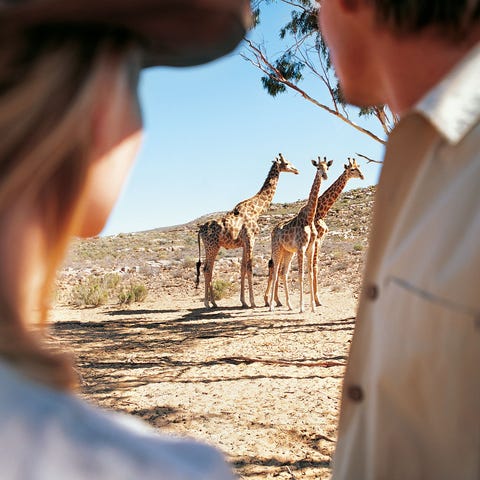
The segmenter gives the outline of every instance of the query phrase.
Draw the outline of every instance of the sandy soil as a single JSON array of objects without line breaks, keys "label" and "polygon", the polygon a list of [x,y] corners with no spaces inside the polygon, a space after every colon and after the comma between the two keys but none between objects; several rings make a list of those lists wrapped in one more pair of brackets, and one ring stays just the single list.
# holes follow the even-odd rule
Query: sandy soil
[{"label": "sandy soil", "polygon": [[84,396],[96,404],[134,414],[165,432],[196,437],[216,445],[224,451],[241,479],[329,479],[335,442],[341,382],[354,323],[356,298],[351,290],[321,292],[323,305],[316,313],[297,313],[298,297],[293,295],[294,312],[281,307],[272,313],[266,308],[240,309],[237,296],[219,302],[219,309],[205,310],[198,291],[165,294],[125,310],[111,307],[92,309],[73,309],[57,306],[52,313],[52,333],[69,347],[76,356]]}]

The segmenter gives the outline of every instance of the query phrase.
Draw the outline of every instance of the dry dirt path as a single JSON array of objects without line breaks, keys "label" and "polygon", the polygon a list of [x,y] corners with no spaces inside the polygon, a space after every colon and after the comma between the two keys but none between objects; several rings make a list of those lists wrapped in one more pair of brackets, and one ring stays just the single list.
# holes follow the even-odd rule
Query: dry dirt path
[{"label": "dry dirt path", "polygon": [[[52,313],[52,333],[74,351],[81,377],[83,395],[94,403],[136,415],[165,432],[193,436],[214,444],[224,451],[241,479],[329,479],[332,454],[334,450],[341,381],[354,323],[356,299],[350,290],[323,293],[323,305],[315,314],[291,312],[282,307],[271,314],[267,308],[239,309],[237,297],[221,301],[219,309],[205,310],[199,297],[191,298],[170,296],[123,310],[108,308],[74,310],[58,306]],[[298,298],[293,296],[293,306],[298,305]]]}]

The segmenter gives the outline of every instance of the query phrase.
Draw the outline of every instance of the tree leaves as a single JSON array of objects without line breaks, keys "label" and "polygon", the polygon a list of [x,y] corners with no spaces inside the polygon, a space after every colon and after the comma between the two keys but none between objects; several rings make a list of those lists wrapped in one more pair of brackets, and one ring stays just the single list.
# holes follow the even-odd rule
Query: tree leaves
[{"label": "tree leaves", "polygon": [[301,73],[305,66],[304,64],[297,60],[293,56],[291,52],[287,52],[274,62],[275,70],[272,70],[270,75],[261,77],[261,79],[263,86],[271,96],[275,97],[278,93],[282,93],[286,91],[286,85],[278,80],[279,76],[285,80],[289,80],[296,84],[303,78]]},{"label": "tree leaves", "polygon": [[[383,139],[371,131],[354,122],[350,117],[351,108],[346,103],[333,68],[329,50],[321,34],[318,30],[317,17],[318,12],[316,4],[310,0],[254,0],[252,4],[255,28],[261,28],[262,8],[275,8],[267,5],[283,3],[290,8],[290,19],[279,31],[279,39],[282,45],[282,50],[276,58],[272,58],[267,52],[264,45],[246,40],[251,55],[242,54],[243,58],[259,68],[264,74],[261,78],[262,87],[273,97],[291,90],[296,90],[305,99],[325,110],[380,143],[384,143]],[[378,107],[364,108],[356,111],[358,118],[375,115],[385,133],[389,132],[397,120],[383,105]],[[330,99],[330,103],[325,103],[316,99],[300,86],[307,76],[315,78],[325,86]]]}]

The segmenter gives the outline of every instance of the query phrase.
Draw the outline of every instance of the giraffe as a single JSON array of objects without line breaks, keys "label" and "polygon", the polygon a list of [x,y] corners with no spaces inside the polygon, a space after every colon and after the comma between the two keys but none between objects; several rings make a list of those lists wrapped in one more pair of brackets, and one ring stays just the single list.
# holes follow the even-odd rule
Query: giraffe
[{"label": "giraffe", "polygon": [[314,290],[314,294],[315,302],[317,306],[321,305],[318,295],[318,275],[319,255],[320,249],[326,234],[328,233],[328,227],[325,222],[324,219],[335,202],[338,198],[345,187],[349,179],[356,178],[363,180],[364,176],[355,158],[348,157],[348,163],[344,165],[344,170],[334,183],[318,198],[317,209],[314,221],[318,231],[318,235],[314,245],[313,260]]},{"label": "giraffe", "polygon": [[250,305],[253,309],[256,305],[254,300],[253,287],[252,258],[255,236],[259,230],[257,221],[260,215],[268,209],[273,199],[281,172],[290,172],[298,175],[298,170],[280,154],[273,162],[263,186],[256,195],[237,204],[232,211],[226,213],[223,217],[209,221],[200,226],[198,233],[199,261],[197,263],[197,270],[196,287],[199,285],[201,258],[201,247],[200,240],[202,240],[205,248],[205,262],[204,266],[205,288],[204,305],[210,309],[210,302],[213,307],[217,307],[213,294],[212,280],[214,261],[221,246],[227,249],[242,248],[240,299],[243,308],[249,307],[245,300],[245,276],[248,280]]},{"label": "giraffe", "polygon": [[[321,305],[318,294],[318,277],[319,255],[320,249],[326,234],[328,233],[328,227],[324,220],[329,211],[345,187],[349,179],[354,178],[365,179],[355,158],[348,157],[348,164],[344,164],[344,170],[332,185],[318,198],[317,209],[315,215],[314,224],[317,231],[317,236],[313,248],[313,272],[314,300],[317,307]],[[284,261],[280,268],[280,275],[283,280],[285,288],[286,296],[288,299],[288,286],[286,280],[290,266]],[[277,306],[281,305],[278,294],[278,283],[277,281],[275,293],[275,301]],[[273,273],[271,265],[269,262],[269,282]],[[266,304],[268,304],[266,297],[265,299]]]},{"label": "giraffe", "polygon": [[[327,179],[327,171],[331,164],[331,160],[327,162],[326,157],[322,161],[319,156],[317,161],[312,160],[312,163],[317,169],[307,203],[295,217],[274,227],[271,235],[272,255],[271,262],[273,276],[269,280],[265,294],[266,299],[271,288],[270,311],[274,310],[273,298],[279,278],[279,269],[283,262],[289,266],[292,256],[296,251],[298,259],[298,266],[300,297],[300,312],[304,312],[303,295],[303,280],[304,260],[306,255],[309,275],[311,310],[315,311],[313,292],[313,272],[312,268],[313,254],[313,246],[316,236],[316,230],[314,224],[314,219],[317,206],[318,195],[322,179]],[[290,300],[287,294],[287,306],[291,310]]]}]

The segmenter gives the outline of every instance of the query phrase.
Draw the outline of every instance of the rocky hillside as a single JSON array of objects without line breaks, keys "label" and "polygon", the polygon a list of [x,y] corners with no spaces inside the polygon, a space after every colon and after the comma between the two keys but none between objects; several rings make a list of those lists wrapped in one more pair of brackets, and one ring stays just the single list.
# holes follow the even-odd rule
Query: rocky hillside
[{"label": "rocky hillside", "polygon": [[[195,264],[198,259],[197,231],[199,225],[208,219],[220,215],[222,212],[205,216],[183,225],[152,230],[143,232],[77,241],[72,245],[67,260],[59,277],[59,285],[57,298],[59,303],[72,303],[72,292],[89,278],[103,276],[113,273],[123,281],[140,282],[147,287],[149,298],[160,295],[167,295],[183,291],[185,295],[202,297],[203,289],[195,290]],[[366,247],[375,187],[345,191],[331,209],[325,220],[330,230],[321,249],[320,288],[336,292],[346,282],[358,291]],[[270,233],[274,225],[296,214],[306,201],[301,201],[289,204],[272,204],[270,210],[260,218],[260,233],[255,244],[254,275],[255,288],[263,296],[268,274],[267,264],[270,257]],[[239,283],[241,250],[223,250],[219,252],[215,266],[214,278],[225,280],[233,286],[230,294],[234,295]],[[294,259],[291,279],[294,290],[297,282],[295,273],[297,269]]]}]

